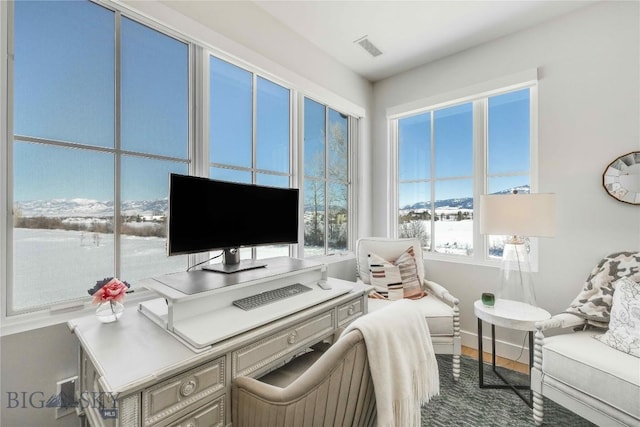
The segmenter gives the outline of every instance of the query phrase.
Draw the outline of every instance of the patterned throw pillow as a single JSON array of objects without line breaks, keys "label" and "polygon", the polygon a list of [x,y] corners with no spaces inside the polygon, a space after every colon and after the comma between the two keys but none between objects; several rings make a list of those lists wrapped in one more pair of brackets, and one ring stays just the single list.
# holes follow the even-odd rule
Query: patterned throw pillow
[{"label": "patterned throw pillow", "polygon": [[593,269],[586,281],[580,293],[565,312],[573,314],[586,319],[587,323],[594,326],[606,329],[608,326],[614,290],[612,284],[623,277],[629,277],[632,281],[640,282],[640,252],[617,252],[609,255],[601,260]]},{"label": "patterned throw pillow", "polygon": [[400,255],[395,261],[391,262],[371,252],[368,256],[371,283],[377,292],[388,294],[390,299],[397,299],[398,291],[402,290],[402,297],[414,299],[420,298],[425,295],[418,276],[417,265],[413,247],[411,246]]},{"label": "patterned throw pillow", "polygon": [[632,355],[640,358],[640,284],[627,277],[617,280],[614,284],[614,292],[609,324],[609,330],[603,335],[596,336],[595,338],[615,349]]},{"label": "patterned throw pillow", "polygon": [[368,255],[368,259],[370,275],[370,282],[377,292],[387,293],[389,286],[394,287],[403,285],[399,267],[379,256],[372,253]]}]

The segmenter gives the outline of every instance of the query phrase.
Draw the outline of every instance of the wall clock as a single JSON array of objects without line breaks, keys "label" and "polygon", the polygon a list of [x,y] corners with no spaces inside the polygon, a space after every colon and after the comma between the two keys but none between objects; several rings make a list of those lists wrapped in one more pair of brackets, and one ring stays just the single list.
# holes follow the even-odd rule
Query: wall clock
[{"label": "wall clock", "polygon": [[640,205],[640,150],[622,155],[616,159],[607,166],[603,174],[603,185],[608,194],[614,198],[625,203],[636,205]]}]

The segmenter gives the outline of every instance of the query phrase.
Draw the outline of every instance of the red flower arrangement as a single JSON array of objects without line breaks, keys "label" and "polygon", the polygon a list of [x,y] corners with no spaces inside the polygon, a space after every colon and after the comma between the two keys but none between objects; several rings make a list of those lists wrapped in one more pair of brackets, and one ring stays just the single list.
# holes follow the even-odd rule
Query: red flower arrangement
[{"label": "red flower arrangement", "polygon": [[93,296],[93,303],[98,304],[106,302],[114,302],[112,301],[120,302],[124,299],[125,295],[129,290],[131,284],[121,281],[116,278],[107,278],[96,282],[96,284],[93,288],[88,290],[88,293]]}]

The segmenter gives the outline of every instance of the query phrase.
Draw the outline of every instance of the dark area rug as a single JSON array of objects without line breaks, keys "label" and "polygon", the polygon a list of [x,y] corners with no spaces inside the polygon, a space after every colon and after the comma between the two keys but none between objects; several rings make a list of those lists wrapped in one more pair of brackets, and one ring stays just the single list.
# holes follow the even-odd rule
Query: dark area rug
[{"label": "dark area rug", "polygon": [[[448,355],[437,355],[440,378],[440,395],[435,397],[422,408],[422,426],[451,427],[456,426],[494,426],[498,427],[535,426],[531,409],[511,389],[480,389],[478,383],[478,365],[477,360],[462,356],[460,378],[458,382],[453,382],[452,369],[452,357]],[[594,427],[596,426],[545,397],[544,404],[544,426],[565,427]],[[499,368],[501,373],[511,382],[520,384],[528,382],[527,375]],[[489,364],[485,364],[484,373],[485,384],[500,384],[501,380],[494,375]],[[524,390],[526,397],[529,393]]]}]

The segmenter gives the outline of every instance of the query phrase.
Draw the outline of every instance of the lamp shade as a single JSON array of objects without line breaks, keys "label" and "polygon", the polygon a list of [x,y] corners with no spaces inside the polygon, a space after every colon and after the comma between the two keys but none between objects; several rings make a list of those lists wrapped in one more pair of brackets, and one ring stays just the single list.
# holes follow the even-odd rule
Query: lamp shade
[{"label": "lamp shade", "polygon": [[481,234],[522,236],[527,237],[552,237],[555,233],[555,194],[536,193],[532,194],[480,195],[479,224]]}]

